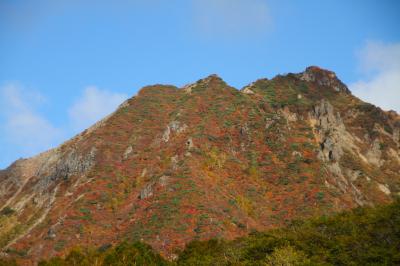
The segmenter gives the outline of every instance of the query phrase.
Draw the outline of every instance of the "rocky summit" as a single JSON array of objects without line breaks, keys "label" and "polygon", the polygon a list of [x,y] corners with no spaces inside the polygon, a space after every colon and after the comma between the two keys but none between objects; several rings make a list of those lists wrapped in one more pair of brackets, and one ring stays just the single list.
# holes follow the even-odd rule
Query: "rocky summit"
[{"label": "rocky summit", "polygon": [[359,206],[372,206],[391,202],[400,192],[400,116],[392,111],[386,112],[355,97],[333,72],[316,67],[308,67],[303,73],[279,75],[270,80],[260,79],[239,90],[228,85],[220,77],[213,75],[181,88],[173,86],[157,85],[145,87],[135,96],[125,102],[112,114],[60,146],[31,158],[18,160],[0,173],[0,242],[3,257],[18,257],[22,264],[32,264],[41,259],[68,253],[75,246],[109,247],[125,240],[139,240],[149,244],[167,259],[175,259],[178,251],[191,241],[215,238],[233,239],[257,231],[283,226],[292,220],[334,213]]}]

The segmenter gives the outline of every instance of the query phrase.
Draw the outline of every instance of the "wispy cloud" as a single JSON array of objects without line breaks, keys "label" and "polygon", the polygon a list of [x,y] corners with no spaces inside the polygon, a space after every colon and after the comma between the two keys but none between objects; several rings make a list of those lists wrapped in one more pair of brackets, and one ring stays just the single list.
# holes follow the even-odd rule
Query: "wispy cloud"
[{"label": "wispy cloud", "polygon": [[89,86],[84,90],[83,94],[72,106],[69,110],[69,116],[74,130],[82,130],[90,126],[107,115],[114,111],[128,96],[124,94],[110,92],[110,91],[100,89],[94,86]]},{"label": "wispy cloud", "polygon": [[60,120],[68,120],[63,126],[57,127],[42,114],[39,111],[47,101],[45,97],[41,94],[23,86],[18,83],[9,83],[0,87],[0,150],[6,149],[10,152],[0,154],[0,168],[7,166],[13,160],[18,159],[14,156],[23,157],[29,157],[51,148],[55,147],[78,132],[90,126],[115,110],[127,97],[126,95],[99,89],[93,86],[85,88],[80,98],[75,101],[68,110],[69,117],[60,117]]},{"label": "wispy cloud", "polygon": [[201,34],[210,37],[220,36],[225,37],[232,37],[232,38],[252,35],[264,32],[270,29],[272,20],[265,0],[193,0],[193,5],[195,25]]},{"label": "wispy cloud", "polygon": [[6,140],[15,146],[15,149],[20,151],[22,156],[30,156],[56,145],[62,138],[62,130],[55,127],[43,116],[38,113],[37,110],[38,106],[44,103],[44,98],[40,93],[30,91],[18,84],[7,84],[0,88],[1,100],[1,109],[0,109],[3,122],[1,129],[4,133]]},{"label": "wispy cloud", "polygon": [[386,110],[390,110],[391,109],[400,112],[400,43],[393,43],[389,44],[380,42],[368,42],[358,53],[359,63],[359,67],[363,76],[362,79],[350,85],[350,87],[354,94],[364,100],[375,104]]}]

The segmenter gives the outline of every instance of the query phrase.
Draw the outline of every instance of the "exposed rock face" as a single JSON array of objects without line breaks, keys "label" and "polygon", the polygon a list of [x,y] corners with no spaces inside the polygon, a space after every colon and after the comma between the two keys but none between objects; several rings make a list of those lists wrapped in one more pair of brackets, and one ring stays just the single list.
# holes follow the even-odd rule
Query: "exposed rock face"
[{"label": "exposed rock face", "polygon": [[387,195],[390,195],[391,193],[391,192],[387,186],[387,185],[382,184],[378,184],[379,189]]},{"label": "exposed rock face", "polygon": [[168,176],[164,175],[160,177],[159,182],[160,186],[165,187],[169,184],[169,180],[170,178]]},{"label": "exposed rock face", "polygon": [[393,139],[395,143],[396,143],[399,148],[400,148],[400,127],[396,127],[393,131]]},{"label": "exposed rock face", "polygon": [[171,121],[165,130],[163,134],[162,139],[164,142],[168,142],[170,138],[171,133],[175,132],[175,133],[179,134],[183,132],[187,129],[187,125],[186,124],[180,125],[182,124],[178,121]]},{"label": "exposed rock face", "polygon": [[[354,169],[355,165],[349,165],[342,159],[345,153],[361,163],[366,163],[373,167],[380,168],[384,163],[382,156],[382,144],[378,138],[371,140],[369,136],[367,138],[368,142],[366,146],[366,152],[363,154],[361,145],[363,142],[352,134],[345,125],[339,112],[335,112],[335,109],[329,101],[323,99],[319,104],[315,106],[309,116],[311,125],[314,129],[315,136],[320,147],[318,157],[325,162],[326,167],[334,177],[335,186],[344,193],[350,193],[358,205],[373,204],[369,198],[358,188],[353,184],[358,181],[360,176],[364,176],[369,183],[372,179],[364,172],[360,169]],[[390,190],[387,185],[378,184],[379,190],[385,194],[390,196]],[[393,154],[392,149],[388,149],[388,154]],[[351,119],[357,119],[357,116],[351,115]],[[377,177],[376,182],[381,178]],[[380,131],[384,135],[386,132]]]},{"label": "exposed rock face", "polygon": [[316,139],[320,146],[318,157],[325,162],[326,167],[333,176],[334,185],[343,193],[350,193],[357,204],[360,205],[369,204],[368,199],[363,195],[361,191],[354,186],[353,182],[358,178],[359,172],[343,167],[340,163],[342,156],[346,152],[355,156],[359,156],[359,150],[353,137],[347,130],[339,113],[335,112],[334,108],[330,102],[324,99],[317,105],[315,106],[310,114],[310,122],[314,129]]},{"label": "exposed rock face", "polygon": [[50,228],[47,234],[47,237],[51,239],[54,239],[56,236],[56,234],[53,228]]},{"label": "exposed rock face", "polygon": [[150,183],[148,184],[141,190],[139,198],[142,199],[146,199],[152,196],[153,196],[153,189],[154,183]]},{"label": "exposed rock face", "polygon": [[194,146],[193,139],[191,138],[189,138],[186,143],[186,145],[189,150],[194,148]]},{"label": "exposed rock face", "polygon": [[128,147],[125,151],[123,155],[123,158],[126,159],[128,158],[129,154],[131,154],[133,150],[132,146],[128,146]]},{"label": "exposed rock face", "polygon": [[298,117],[297,119],[297,115],[296,113],[292,113],[289,109],[288,107],[284,107],[280,112],[285,118],[288,122],[293,122],[297,121]]},{"label": "exposed rock face", "polygon": [[85,173],[93,166],[96,149],[94,148],[88,153],[84,155],[78,153],[75,149],[65,154],[61,154],[57,152],[49,156],[43,163],[35,175],[38,176],[49,176],[49,180],[55,181],[61,179],[66,180],[73,175],[80,175]]},{"label": "exposed rock face", "polygon": [[184,85],[183,89],[186,93],[190,94],[192,93],[192,89],[197,86],[195,85],[197,84],[189,84],[185,86]]},{"label": "exposed rock face", "polygon": [[251,89],[250,87],[246,87],[241,91],[245,94],[254,94],[254,93]]},{"label": "exposed rock face", "polygon": [[[81,178],[84,177],[95,164],[95,156],[96,150],[94,147],[84,155],[73,148],[64,153],[61,148],[56,148],[32,158],[18,161],[16,165],[3,172],[0,182],[1,190],[2,210],[6,207],[10,208],[16,211],[13,216],[22,219],[16,221],[12,227],[8,227],[9,219],[3,220],[0,224],[7,227],[0,230],[0,237],[8,237],[13,232],[14,228],[19,228],[19,233],[2,247],[7,248],[26,236],[45,220],[55,204],[61,183],[69,181],[72,176],[76,182]],[[50,228],[47,234],[48,239],[54,239],[56,236],[54,229]]]},{"label": "exposed rock face", "polygon": [[305,72],[255,81],[240,91],[229,86],[218,76],[213,75],[180,89],[173,86],[154,85],[143,88],[137,96],[126,101],[113,114],[59,147],[29,159],[19,160],[7,169],[0,172],[0,207],[9,211],[0,218],[0,243],[3,250],[24,251],[27,264],[57,254],[64,254],[78,244],[101,246],[127,239],[143,240],[168,257],[193,239],[232,238],[282,225],[285,221],[335,212],[365,204],[370,205],[390,202],[400,191],[399,115],[392,112],[385,112],[354,97],[332,72],[311,66]]},{"label": "exposed rock face", "polygon": [[[316,132],[317,141],[319,142],[320,150],[319,157],[326,161],[339,161],[343,153],[343,147],[345,147],[349,144],[349,140],[344,137],[347,135],[343,122],[339,114],[334,112],[333,106],[327,100],[322,100],[320,104],[316,105],[310,115],[311,124],[314,128]],[[349,149],[352,145],[351,143]]]},{"label": "exposed rock face", "polygon": [[300,79],[309,82],[315,82],[319,85],[321,86],[332,87],[335,91],[340,92],[350,93],[349,89],[337,78],[335,73],[331,71],[325,70],[318,67],[312,66],[307,68],[305,72],[299,74]]},{"label": "exposed rock face", "polygon": [[368,151],[366,155],[367,158],[369,162],[379,167],[384,163],[382,161],[381,158],[382,155],[380,143],[378,139],[375,139],[371,145],[371,147]]}]

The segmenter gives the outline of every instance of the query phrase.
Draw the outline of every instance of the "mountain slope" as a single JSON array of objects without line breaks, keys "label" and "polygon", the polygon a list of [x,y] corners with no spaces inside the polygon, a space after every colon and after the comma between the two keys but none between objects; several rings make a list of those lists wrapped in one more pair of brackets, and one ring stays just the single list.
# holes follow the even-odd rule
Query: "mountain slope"
[{"label": "mountain slope", "polygon": [[327,217],[320,217],[303,221],[296,220],[288,226],[263,232],[253,232],[247,236],[230,241],[218,239],[213,239],[206,241],[194,241],[188,244],[180,254],[177,261],[169,262],[159,256],[148,246],[140,242],[131,243],[124,242],[108,249],[94,250],[90,248],[75,248],[63,259],[55,257],[47,261],[42,261],[39,266],[102,265],[212,265],[367,265],[400,265],[400,236],[399,232],[400,216],[400,201],[395,201],[394,203],[382,206],[372,207],[362,207]]},{"label": "mountain slope", "polygon": [[229,86],[217,76],[213,75],[180,89],[173,86],[158,85],[145,87],[134,97],[125,102],[111,115],[59,147],[32,158],[18,161],[0,173],[0,246],[10,254],[16,253],[24,256],[26,263],[42,258],[64,253],[77,244],[99,246],[117,243],[124,239],[143,240],[168,257],[173,258],[176,250],[192,240],[219,237],[230,239],[247,234],[254,230],[262,230],[283,225],[292,219],[332,213],[357,206],[391,202],[394,196],[400,193],[400,159],[399,144],[400,118],[395,112],[385,112],[354,97],[334,73],[317,67],[309,67],[302,73],[258,80],[239,91]]}]

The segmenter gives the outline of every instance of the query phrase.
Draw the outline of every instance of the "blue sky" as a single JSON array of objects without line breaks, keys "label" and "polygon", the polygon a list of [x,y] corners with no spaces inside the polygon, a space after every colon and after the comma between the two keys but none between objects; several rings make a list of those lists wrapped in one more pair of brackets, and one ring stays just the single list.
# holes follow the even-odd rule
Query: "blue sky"
[{"label": "blue sky", "polygon": [[400,1],[344,0],[307,1],[291,0],[104,0],[1,0],[0,5],[0,168],[4,168],[17,158],[30,156],[59,144],[114,110],[123,100],[136,94],[142,86],[158,83],[182,86],[215,72],[231,85],[240,88],[259,78],[290,72],[300,72],[310,65],[316,65],[333,70],[352,90],[354,94],[385,109],[400,110]]}]

